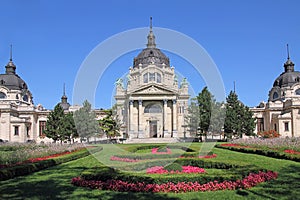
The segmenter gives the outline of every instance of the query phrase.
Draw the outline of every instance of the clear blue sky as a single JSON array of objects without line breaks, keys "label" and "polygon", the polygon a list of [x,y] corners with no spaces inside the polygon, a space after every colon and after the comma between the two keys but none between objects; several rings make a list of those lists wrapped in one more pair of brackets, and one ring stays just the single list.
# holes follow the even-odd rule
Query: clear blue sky
[{"label": "clear blue sky", "polygon": [[[275,79],[283,70],[283,64],[286,60],[286,43],[289,43],[291,58],[296,65],[295,69],[300,71],[300,1],[296,0],[220,0],[170,1],[153,0],[149,1],[133,0],[112,0],[108,1],[86,0],[0,0],[0,72],[4,73],[6,65],[9,59],[9,46],[13,43],[13,59],[17,67],[17,72],[27,83],[34,97],[34,104],[41,103],[45,107],[51,109],[59,102],[62,95],[63,83],[66,83],[66,93],[71,104],[74,80],[81,64],[87,55],[100,43],[112,35],[131,29],[148,26],[150,16],[153,16],[153,25],[178,31],[188,35],[204,47],[217,65],[222,76],[227,94],[233,89],[233,81],[236,81],[236,90],[240,100],[249,106],[257,106],[261,100],[267,101],[269,91]],[[111,106],[111,98],[115,80],[122,75],[127,72],[138,52],[133,52],[115,61],[109,68],[99,84],[96,96],[96,108],[107,108]],[[180,71],[190,82],[197,94],[206,84],[190,71]],[[175,68],[179,69],[188,63],[174,55],[166,52]]]}]

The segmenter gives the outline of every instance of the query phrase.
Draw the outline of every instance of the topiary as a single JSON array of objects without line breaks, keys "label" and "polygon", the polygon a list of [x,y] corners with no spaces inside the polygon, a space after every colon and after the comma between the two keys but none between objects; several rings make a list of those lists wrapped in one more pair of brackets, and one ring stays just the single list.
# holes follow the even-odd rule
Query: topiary
[{"label": "topiary", "polygon": [[170,164],[164,167],[164,169],[170,172],[171,171],[175,171],[173,172],[177,171],[181,172],[182,170],[182,166],[180,164],[176,163],[171,163],[173,164]]},{"label": "topiary", "polygon": [[157,151],[158,152],[167,152],[168,148],[165,146],[161,147],[159,147]]}]

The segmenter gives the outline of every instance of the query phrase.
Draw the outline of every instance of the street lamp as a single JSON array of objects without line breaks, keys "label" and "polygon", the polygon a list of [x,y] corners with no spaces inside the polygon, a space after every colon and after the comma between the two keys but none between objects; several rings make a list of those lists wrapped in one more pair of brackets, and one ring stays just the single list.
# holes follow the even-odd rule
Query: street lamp
[{"label": "street lamp", "polygon": [[187,125],[182,125],[182,126],[184,129],[183,133],[184,135],[184,139],[186,139],[186,129]]}]

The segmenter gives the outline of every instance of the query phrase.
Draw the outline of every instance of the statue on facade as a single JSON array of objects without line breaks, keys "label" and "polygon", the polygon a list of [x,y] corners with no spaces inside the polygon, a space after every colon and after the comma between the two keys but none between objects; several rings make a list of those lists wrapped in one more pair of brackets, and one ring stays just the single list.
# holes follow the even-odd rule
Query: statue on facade
[{"label": "statue on facade", "polygon": [[123,83],[123,79],[122,78],[118,78],[116,82],[115,83],[116,87],[119,87],[124,88]]}]

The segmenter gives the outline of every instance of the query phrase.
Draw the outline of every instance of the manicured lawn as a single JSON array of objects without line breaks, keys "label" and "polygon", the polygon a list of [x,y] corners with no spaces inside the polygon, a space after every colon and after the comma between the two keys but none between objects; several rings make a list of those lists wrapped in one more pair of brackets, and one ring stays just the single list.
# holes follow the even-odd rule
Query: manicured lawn
[{"label": "manicured lawn", "polygon": [[[214,148],[213,153],[217,154],[216,160],[223,161],[234,160],[235,162],[253,164],[263,168],[279,172],[278,179],[269,182],[263,183],[255,187],[248,190],[225,191],[207,192],[197,192],[174,194],[176,193],[128,193],[109,191],[92,190],[87,188],[77,187],[70,184],[72,178],[80,175],[83,170],[102,165],[94,156],[90,156],[66,163],[26,176],[0,182],[0,199],[105,199],[109,200],[116,199],[135,199],[139,200],[148,199],[234,199],[296,199],[300,198],[300,192],[298,188],[300,188],[300,163],[292,161],[276,159],[258,155],[241,153],[227,150]],[[123,148],[132,148],[128,145],[117,145],[111,146],[104,146],[103,152],[96,153],[96,156],[108,162],[107,165],[116,164],[114,161],[108,161],[110,157],[114,154],[112,150],[117,150],[121,154]],[[193,144],[193,147],[200,149],[200,144]]]}]

